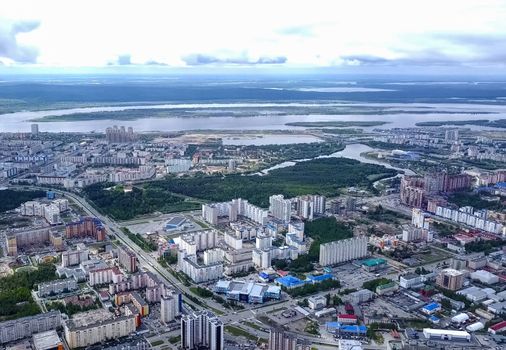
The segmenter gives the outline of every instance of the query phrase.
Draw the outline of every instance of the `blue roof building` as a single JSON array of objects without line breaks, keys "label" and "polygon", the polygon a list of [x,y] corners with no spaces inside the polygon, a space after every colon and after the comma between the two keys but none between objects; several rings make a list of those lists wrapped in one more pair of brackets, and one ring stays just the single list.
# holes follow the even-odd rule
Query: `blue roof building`
[{"label": "blue roof building", "polygon": [[286,275],[288,276],[278,278],[274,281],[278,284],[289,289],[298,287],[303,286],[306,282],[299,279],[299,278],[290,275]]},{"label": "blue roof building", "polygon": [[316,284],[314,283],[319,283],[326,280],[332,279],[335,277],[331,274],[324,274],[315,276],[311,275],[308,275],[306,279],[310,281],[310,283]]},{"label": "blue roof building", "polygon": [[421,308],[421,311],[426,314],[431,315],[441,310],[441,306],[439,303],[435,302],[432,302],[428,304]]}]

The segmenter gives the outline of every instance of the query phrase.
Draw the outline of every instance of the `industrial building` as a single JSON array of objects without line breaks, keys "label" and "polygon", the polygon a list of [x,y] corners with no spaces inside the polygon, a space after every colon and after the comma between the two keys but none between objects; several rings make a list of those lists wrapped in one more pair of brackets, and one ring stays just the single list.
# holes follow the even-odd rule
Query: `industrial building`
[{"label": "industrial building", "polygon": [[436,329],[424,328],[423,333],[426,339],[440,340],[457,341],[471,341],[471,336],[468,332],[462,331],[451,330],[441,329]]}]

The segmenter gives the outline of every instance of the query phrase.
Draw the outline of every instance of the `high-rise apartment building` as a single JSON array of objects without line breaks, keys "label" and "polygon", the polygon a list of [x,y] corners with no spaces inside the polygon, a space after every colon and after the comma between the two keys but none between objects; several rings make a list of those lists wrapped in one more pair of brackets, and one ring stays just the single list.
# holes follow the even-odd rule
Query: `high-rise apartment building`
[{"label": "high-rise apartment building", "polygon": [[223,335],[224,327],[222,321],[209,311],[203,311],[195,313],[191,313],[183,316],[181,320],[181,348],[190,350],[197,349],[222,350],[224,347],[224,340]]},{"label": "high-rise apartment building", "polygon": [[173,296],[162,296],[161,299],[160,304],[161,302],[161,307],[160,320],[165,323],[167,323],[173,321],[178,313],[178,300]]},{"label": "high-rise apartment building", "polygon": [[68,223],[65,228],[65,234],[68,239],[77,238],[91,237],[99,241],[105,240],[106,235],[106,231],[104,226],[101,221],[97,218],[91,217],[84,217],[76,222]]},{"label": "high-rise apartment building", "polygon": [[299,338],[296,334],[286,332],[281,328],[271,328],[269,334],[269,350],[311,350],[311,343]]},{"label": "high-rise apartment building", "polygon": [[118,246],[118,260],[121,266],[123,266],[128,272],[132,273],[137,271],[137,258],[134,252],[133,253],[130,249],[123,245]]},{"label": "high-rise apartment building", "polygon": [[283,195],[274,195],[269,197],[269,204],[270,202],[269,211],[272,216],[283,221],[283,222],[287,223],[290,221],[291,215],[292,204],[289,199],[285,199]]},{"label": "high-rise apartment building", "polygon": [[136,140],[136,136],[133,131],[133,127],[129,127],[126,130],[124,126],[122,126],[118,128],[115,124],[112,128],[110,127],[106,129],[106,138],[109,143],[125,143],[132,142]]},{"label": "high-rise apartment building", "polygon": [[332,265],[361,258],[367,256],[367,236],[361,236],[352,238],[335,241],[320,245],[320,251],[319,264],[323,266]]}]

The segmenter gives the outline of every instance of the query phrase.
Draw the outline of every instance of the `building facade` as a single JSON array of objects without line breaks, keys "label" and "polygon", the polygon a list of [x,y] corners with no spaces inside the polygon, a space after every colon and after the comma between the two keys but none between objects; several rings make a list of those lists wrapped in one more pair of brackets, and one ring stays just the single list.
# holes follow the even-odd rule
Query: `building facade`
[{"label": "building facade", "polygon": [[367,236],[361,236],[332,242],[320,245],[320,251],[319,264],[322,266],[327,266],[362,258],[367,256]]},{"label": "building facade", "polygon": [[221,320],[212,313],[208,311],[204,311],[196,313],[191,313],[183,316],[181,320],[181,345],[183,349],[193,350],[194,349],[199,349],[220,350],[224,349],[224,339],[223,334],[224,330],[224,326]]}]

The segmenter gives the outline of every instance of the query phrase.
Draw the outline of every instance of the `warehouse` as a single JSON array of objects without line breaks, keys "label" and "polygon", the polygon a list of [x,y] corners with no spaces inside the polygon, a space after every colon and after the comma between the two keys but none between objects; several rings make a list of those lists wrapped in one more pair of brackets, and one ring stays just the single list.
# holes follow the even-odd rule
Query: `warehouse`
[{"label": "warehouse", "polygon": [[422,312],[428,315],[431,315],[441,310],[441,306],[440,304],[436,302],[433,302],[426,305],[422,308],[421,309]]},{"label": "warehouse", "polygon": [[471,279],[475,280],[479,280],[481,283],[488,284],[494,284],[499,282],[499,277],[496,275],[484,270],[479,270],[470,274]]},{"label": "warehouse", "polygon": [[467,341],[471,341],[471,336],[468,332],[442,329],[436,329],[424,328],[423,333],[426,339],[441,340]]}]

